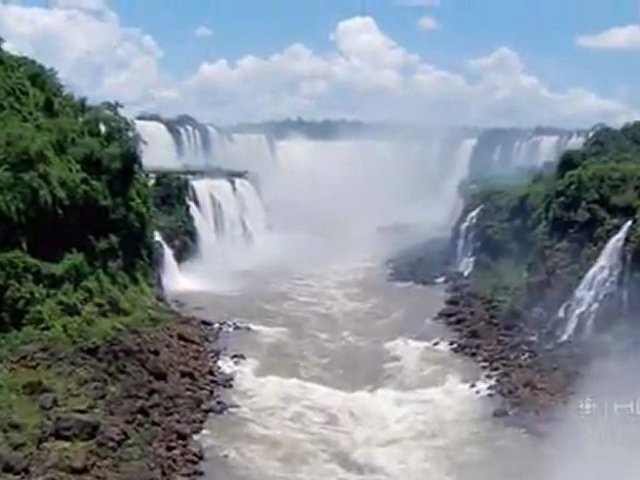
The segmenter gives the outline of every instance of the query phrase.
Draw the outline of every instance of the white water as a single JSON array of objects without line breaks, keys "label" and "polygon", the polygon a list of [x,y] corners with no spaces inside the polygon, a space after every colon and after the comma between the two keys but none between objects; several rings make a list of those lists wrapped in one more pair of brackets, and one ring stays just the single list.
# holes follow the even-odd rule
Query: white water
[{"label": "white water", "polygon": [[[388,233],[379,229],[395,225],[416,227],[423,234],[451,228],[450,211],[457,199],[457,186],[467,173],[473,140],[462,140],[445,152],[440,138],[418,142],[368,140],[323,142],[293,139],[277,143],[279,167],[259,179],[271,226],[256,237],[258,252],[278,250],[277,262],[266,265],[246,263],[234,273],[237,281],[223,291],[179,294],[179,299],[213,320],[232,319],[251,326],[252,332],[234,332],[222,340],[229,346],[222,366],[236,375],[230,400],[239,407],[210,420],[200,438],[206,450],[205,478],[233,480],[274,479],[407,480],[478,480],[478,472],[497,480],[517,479],[537,445],[518,430],[506,428],[490,415],[495,404],[477,393],[486,391],[482,384],[471,386],[480,376],[476,368],[434,341],[448,332],[430,319],[441,306],[444,290],[389,284],[380,266],[388,254]],[[216,214],[211,199],[220,193],[209,180],[192,182],[199,206],[196,217],[200,235],[212,235],[212,255],[217,259],[225,255],[214,222],[206,220]],[[242,212],[259,197],[244,184],[236,184],[237,211]],[[246,223],[253,226],[267,223],[263,209],[256,206]],[[235,364],[229,355],[239,350],[249,359]],[[398,236],[403,242],[414,232],[400,228]],[[248,245],[235,242],[234,253],[247,252]]]},{"label": "white water", "polygon": [[443,348],[435,347],[432,340],[446,333],[436,323],[426,320],[440,308],[443,290],[397,286],[387,283],[375,263],[350,261],[330,265],[298,275],[270,275],[265,279],[258,273],[239,295],[201,296],[182,296],[188,304],[200,307],[198,313],[216,319],[229,317],[252,326],[252,332],[232,333],[228,340],[228,354],[241,350],[249,359],[236,365],[226,359],[224,366],[236,375],[230,401],[240,406],[227,414],[211,418],[200,438],[206,449],[205,478],[235,480],[269,479],[406,480],[477,480],[481,478],[508,480],[521,477],[521,470],[533,467],[527,459],[537,449],[534,443],[517,429],[507,429],[491,417],[492,401],[476,394],[470,383],[478,379],[476,368]]},{"label": "white water", "polygon": [[248,239],[252,241],[263,235],[267,228],[267,216],[261,200],[256,190],[248,180],[240,178],[235,181],[236,190],[235,195],[238,200],[242,214],[245,230],[248,234]]},{"label": "white water", "polygon": [[447,192],[451,192],[452,198],[446,198],[442,199],[443,204],[448,205],[454,205],[450,218],[454,221],[460,214],[464,206],[464,202],[458,191],[461,182],[468,177],[470,170],[470,165],[473,152],[478,142],[478,138],[469,138],[463,140],[460,145],[456,150],[454,157],[453,167],[447,176],[445,177],[447,181],[452,182],[452,185],[446,187]]},{"label": "white water", "polygon": [[620,230],[609,240],[596,261],[584,277],[568,301],[559,309],[558,316],[567,322],[559,341],[563,342],[573,338],[579,326],[582,326],[582,336],[586,337],[592,333],[594,321],[602,301],[617,290],[619,277],[623,266],[623,249],[626,238],[633,222],[630,220],[624,224]]},{"label": "white water", "polygon": [[178,158],[178,151],[173,139],[164,125],[158,122],[136,120],[135,125],[143,141],[142,150],[142,155],[144,166],[149,169],[158,168],[180,168],[182,165]]},{"label": "white water", "polygon": [[[229,354],[242,351],[249,360],[235,364],[226,356],[223,367],[235,373],[235,387],[229,394],[238,408],[210,420],[200,439],[206,448],[205,478],[233,480],[335,479],[340,480],[480,480],[523,480],[536,478],[537,443],[515,428],[509,428],[491,416],[493,401],[478,394],[487,391],[482,382],[472,389],[472,382],[480,378],[476,368],[433,340],[448,334],[441,326],[429,320],[442,305],[443,290],[390,284],[379,267],[392,248],[403,242],[449,230],[459,184],[467,175],[476,140],[426,136],[422,139],[315,141],[299,138],[277,142],[275,159],[259,172],[261,191],[269,216],[269,229],[260,198],[250,184],[237,181],[235,192],[227,180],[197,180],[192,183],[195,196],[190,206],[198,231],[200,256],[190,265],[182,266],[204,291],[179,291],[176,295],[199,314],[216,320],[233,319],[252,326],[252,332],[235,332],[224,338]],[[216,131],[212,150],[228,166],[250,165],[266,146],[266,138],[246,136],[238,145]],[[243,262],[230,262],[236,282],[223,289],[216,284],[221,271],[204,267],[225,262],[230,256]],[[251,230],[251,243],[239,235],[238,224]],[[255,261],[267,255],[273,260],[268,265]],[[400,227],[397,235],[385,233],[388,227]]]},{"label": "white water", "polygon": [[[503,169],[536,169],[542,167],[545,163],[556,161],[565,150],[579,148],[583,145],[585,139],[584,135],[576,133],[569,134],[539,135],[529,135],[523,138],[516,140],[511,147],[499,144],[493,150],[492,158],[494,166],[500,165]],[[509,173],[505,171],[503,173]]]},{"label": "white water", "polygon": [[209,241],[216,244],[223,243],[238,245],[254,239],[266,230],[266,213],[257,192],[247,180],[243,179],[209,178],[201,178],[192,181],[191,185],[196,196],[195,202],[191,202],[191,210],[200,244],[205,244]]},{"label": "white water", "polygon": [[161,273],[162,285],[164,291],[169,293],[181,290],[188,290],[188,282],[181,273],[180,268],[176,260],[173,252],[158,232],[154,232],[154,239],[161,244],[163,253]]},{"label": "white water", "polygon": [[475,264],[474,245],[474,238],[475,234],[474,229],[479,215],[482,209],[482,205],[467,214],[459,229],[456,247],[456,259],[457,271],[461,273],[464,277],[468,277],[472,272]]},{"label": "white water", "polygon": [[165,125],[157,121],[135,120],[136,127],[144,142],[142,156],[144,166],[148,169],[156,169],[201,168],[214,166],[240,170],[245,169],[260,173],[274,166],[276,161],[271,152],[268,141],[265,135],[257,134],[235,134],[231,135],[221,134],[214,126],[205,126],[206,131],[211,149],[205,148],[205,140],[200,130],[189,125],[178,126],[178,130],[183,149],[182,154],[179,154],[178,147]]}]

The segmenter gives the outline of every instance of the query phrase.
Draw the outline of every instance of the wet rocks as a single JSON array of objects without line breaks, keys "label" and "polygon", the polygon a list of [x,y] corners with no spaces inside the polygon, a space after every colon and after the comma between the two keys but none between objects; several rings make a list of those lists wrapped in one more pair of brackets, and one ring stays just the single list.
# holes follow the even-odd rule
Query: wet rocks
[{"label": "wet rocks", "polygon": [[453,351],[473,359],[485,370],[488,380],[493,381],[489,392],[498,395],[504,400],[504,406],[494,411],[493,416],[500,418],[511,415],[514,411],[540,413],[564,401],[577,374],[577,370],[559,357],[558,352],[551,350],[543,350],[536,340],[536,335],[524,324],[504,317],[494,300],[477,294],[467,287],[453,284],[451,294],[437,318],[447,325],[458,336],[451,346]]}]

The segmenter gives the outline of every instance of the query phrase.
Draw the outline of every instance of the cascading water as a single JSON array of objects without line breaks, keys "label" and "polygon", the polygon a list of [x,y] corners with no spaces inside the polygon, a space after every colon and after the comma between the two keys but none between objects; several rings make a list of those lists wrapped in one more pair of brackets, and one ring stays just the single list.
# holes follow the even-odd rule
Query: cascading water
[{"label": "cascading water", "polygon": [[165,125],[159,122],[142,120],[135,120],[137,130],[143,140],[142,147],[142,155],[143,163],[146,169],[179,168],[183,166],[178,154],[177,146]]},{"label": "cascading water", "polygon": [[246,253],[247,246],[257,241],[266,230],[266,214],[260,197],[250,182],[243,178],[200,178],[191,181],[191,190],[194,197],[189,200],[189,207],[197,232],[199,253],[200,260],[210,265],[221,260],[223,256]]},{"label": "cascading water", "polygon": [[458,191],[461,182],[468,178],[470,168],[470,164],[473,152],[478,142],[478,138],[468,138],[463,140],[459,147],[456,151],[454,157],[454,167],[448,177],[454,184],[446,188],[455,197],[452,199],[443,199],[448,204],[454,204],[452,218],[457,218],[464,205],[462,199]]},{"label": "cascading water", "polygon": [[557,131],[542,133],[524,130],[508,130],[492,129],[481,132],[472,160],[477,173],[483,176],[490,176],[495,175],[502,176],[535,170],[550,162],[556,161],[565,150],[581,147],[585,139],[585,134],[576,132]]},{"label": "cascading water", "polygon": [[161,245],[163,253],[162,260],[161,276],[163,289],[168,292],[172,292],[182,288],[185,286],[185,282],[173,252],[158,232],[154,232],[154,238]]},{"label": "cascading water", "polygon": [[460,226],[457,240],[456,251],[456,270],[466,278],[472,273],[475,262],[474,247],[475,225],[483,206],[479,206],[468,214]]},{"label": "cascading water", "polygon": [[245,230],[245,235],[252,241],[263,232],[265,231],[267,223],[267,216],[264,207],[260,198],[252,184],[248,180],[241,178],[235,179],[235,195],[239,202],[241,212],[242,212],[243,223]]},{"label": "cascading water", "polygon": [[146,169],[202,169],[214,166],[237,170],[248,170],[259,172],[272,167],[275,162],[267,137],[263,134],[225,134],[210,125],[193,126],[175,122],[173,130],[175,139],[165,123],[155,120],[135,120],[136,127],[143,140],[142,160]]},{"label": "cascading water", "polygon": [[584,277],[568,301],[563,304],[558,313],[559,319],[566,320],[566,325],[559,341],[564,342],[574,337],[578,329],[582,324],[582,332],[585,337],[592,333],[594,321],[600,306],[605,298],[615,292],[618,287],[618,281],[623,265],[623,249],[626,238],[633,223],[630,219],[621,228],[607,243],[594,264]]}]

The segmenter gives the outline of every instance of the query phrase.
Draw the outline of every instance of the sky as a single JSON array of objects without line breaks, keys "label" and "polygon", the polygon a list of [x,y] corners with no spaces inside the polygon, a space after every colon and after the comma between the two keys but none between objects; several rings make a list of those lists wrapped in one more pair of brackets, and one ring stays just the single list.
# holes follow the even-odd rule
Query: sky
[{"label": "sky", "polygon": [[520,126],[547,125],[584,128],[602,122],[619,124],[639,117],[640,103],[633,88],[640,83],[640,2],[636,0],[159,0],[5,0],[0,7],[0,34],[8,50],[30,56],[58,70],[61,79],[71,90],[92,100],[119,100],[130,114],[155,112],[170,116],[184,113],[219,124],[300,116],[311,119],[338,118],[411,122],[432,125]]}]

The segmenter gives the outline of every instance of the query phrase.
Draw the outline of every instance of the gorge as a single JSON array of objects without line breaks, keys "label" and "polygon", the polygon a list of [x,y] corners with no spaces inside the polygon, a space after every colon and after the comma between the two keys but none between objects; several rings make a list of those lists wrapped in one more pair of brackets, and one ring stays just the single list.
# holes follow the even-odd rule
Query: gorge
[{"label": "gorge", "polygon": [[[408,135],[314,138],[293,134],[264,141],[272,158],[257,174],[266,227],[248,243],[240,234],[232,246],[211,246],[212,257],[193,260],[213,267],[216,256],[242,256],[241,267],[208,270],[208,292],[177,288],[173,295],[200,316],[234,318],[242,327],[240,332],[228,333],[222,367],[236,378],[229,401],[236,406],[226,415],[210,419],[200,438],[208,455],[204,469],[211,478],[256,479],[266,467],[275,478],[386,478],[431,476],[476,479],[479,469],[494,478],[548,478],[564,470],[552,461],[536,462],[554,455],[530,434],[530,420],[522,431],[522,416],[532,411],[539,415],[564,405],[578,381],[576,367],[583,353],[569,354],[561,346],[544,353],[532,339],[543,336],[554,315],[540,329],[528,318],[515,328],[503,315],[518,298],[517,292],[501,293],[482,279],[493,264],[486,258],[493,248],[512,249],[511,239],[490,243],[487,221],[496,220],[511,209],[490,196],[541,181],[540,172],[553,176],[574,153],[560,157],[564,149],[581,148],[588,134],[579,132],[521,132],[518,140],[512,131],[504,131],[505,143],[496,143],[497,130],[489,130],[476,137],[451,131],[418,140]],[[451,256],[452,270],[428,268],[428,281],[410,275],[402,280],[433,284],[436,276],[449,276],[453,293],[438,285],[425,287],[387,283],[382,263],[399,249],[429,236],[447,236],[454,230],[443,255]],[[582,286],[569,281],[563,295],[570,297],[569,284],[576,288],[575,299],[587,290],[595,298],[590,305],[596,315],[599,304],[619,288],[623,240],[622,230],[601,256],[603,282],[594,285],[587,272]],[[237,199],[235,206],[193,211],[194,221],[211,215],[216,239],[215,218],[235,217],[243,202]],[[475,453],[453,459],[446,453],[454,445]],[[464,281],[488,298],[479,303],[465,291]],[[218,157],[216,161],[235,169],[251,168],[247,163],[227,163]],[[225,204],[224,195],[212,192],[213,203]],[[187,264],[181,266],[186,277],[198,270]],[[295,202],[297,212],[287,211],[287,200]],[[518,429],[499,419],[510,415]],[[270,250],[286,243],[287,254]],[[600,130],[591,140],[588,151],[604,132]],[[562,330],[554,330],[555,343],[562,339]],[[499,284],[503,273],[490,271]],[[349,205],[346,199],[357,193],[358,198]],[[243,134],[236,134],[233,141],[241,144]],[[438,431],[437,437],[423,436],[428,431]],[[434,253],[428,250],[418,253],[423,258]],[[217,281],[231,274],[235,281]],[[189,156],[176,156],[187,165]],[[412,190],[415,175],[421,182]],[[321,255],[320,263],[307,258]],[[332,245],[327,253],[321,243]]]},{"label": "gorge", "polygon": [[[342,122],[275,122],[220,128],[183,116],[171,120],[153,114],[130,120],[113,104],[91,105],[66,93],[51,71],[28,59],[0,50],[0,122],[0,181],[3,193],[0,212],[0,473],[8,478],[177,479],[181,478],[272,479],[570,479],[599,478],[606,460],[592,461],[573,404],[592,394],[605,371],[606,395],[633,395],[632,383],[611,374],[612,352],[634,358],[640,234],[635,220],[640,207],[640,124],[586,131],[553,129],[410,129],[362,124],[341,129]],[[627,459],[628,438],[606,445],[616,458]],[[634,478],[632,462],[617,465],[618,479]]]}]

